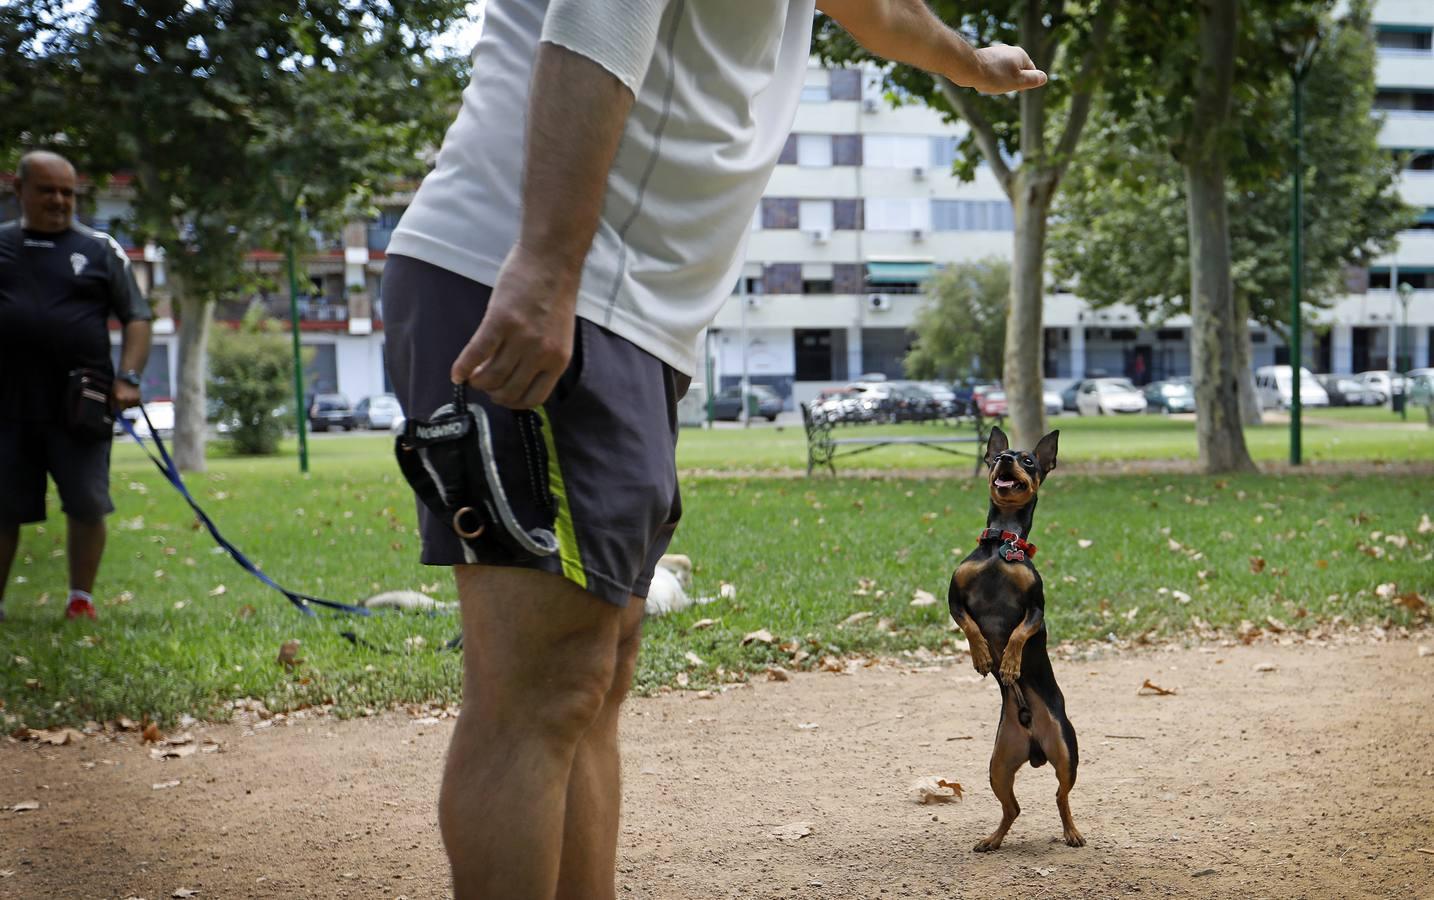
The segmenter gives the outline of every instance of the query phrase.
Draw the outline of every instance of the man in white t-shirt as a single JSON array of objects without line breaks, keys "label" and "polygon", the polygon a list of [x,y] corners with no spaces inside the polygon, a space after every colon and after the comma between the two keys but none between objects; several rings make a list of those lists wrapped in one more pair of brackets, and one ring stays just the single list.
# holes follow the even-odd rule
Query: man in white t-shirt
[{"label": "man in white t-shirt", "polygon": [[[814,0],[489,0],[470,85],[436,162],[392,238],[383,290],[388,366],[407,417],[427,417],[465,382],[491,419],[498,467],[518,518],[554,510],[558,553],[519,562],[475,552],[446,521],[419,506],[425,563],[454,566],[464,616],[465,704],[450,747],[438,811],[458,898],[612,898],[619,816],[618,711],[633,675],[644,594],[681,514],[675,466],[676,405],[696,367],[696,338],[721,308],[738,273],[749,224],[793,121],[809,56]],[[1038,87],[1046,80],[1020,48],[1000,46],[975,51],[917,0],[815,0],[871,51],[991,94]],[[537,410],[548,458],[547,479],[534,478],[523,457],[524,410]]]}]

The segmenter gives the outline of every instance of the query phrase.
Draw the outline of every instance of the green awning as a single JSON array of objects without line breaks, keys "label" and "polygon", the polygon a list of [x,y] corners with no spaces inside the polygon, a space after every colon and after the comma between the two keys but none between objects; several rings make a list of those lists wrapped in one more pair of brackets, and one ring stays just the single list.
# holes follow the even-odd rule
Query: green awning
[{"label": "green awning", "polygon": [[934,264],[929,262],[918,262],[903,261],[899,262],[867,262],[867,282],[875,284],[920,282],[929,279],[934,273]]}]

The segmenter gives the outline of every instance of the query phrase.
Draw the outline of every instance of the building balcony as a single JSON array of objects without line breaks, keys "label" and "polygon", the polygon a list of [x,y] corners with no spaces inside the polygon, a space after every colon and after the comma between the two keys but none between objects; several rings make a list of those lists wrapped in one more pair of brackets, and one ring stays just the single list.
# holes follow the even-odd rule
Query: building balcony
[{"label": "building balcony", "polygon": [[1401,173],[1400,186],[1400,195],[1406,202],[1413,206],[1427,208],[1434,208],[1434,170],[1406,170]]},{"label": "building balcony", "polygon": [[1434,88],[1434,51],[1406,49],[1379,48],[1376,65],[1376,84],[1383,86],[1397,86],[1401,88]]},{"label": "building balcony", "polygon": [[1425,148],[1434,147],[1434,111],[1416,110],[1382,110],[1378,112],[1384,117],[1379,136],[1379,144],[1384,147],[1399,148]]}]

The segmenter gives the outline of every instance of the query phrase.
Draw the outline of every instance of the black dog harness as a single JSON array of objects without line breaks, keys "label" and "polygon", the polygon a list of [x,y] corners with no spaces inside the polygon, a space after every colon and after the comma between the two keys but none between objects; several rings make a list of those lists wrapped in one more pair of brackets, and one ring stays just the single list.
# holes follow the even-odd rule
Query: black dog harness
[{"label": "black dog harness", "polygon": [[520,523],[511,506],[499,476],[488,415],[480,405],[465,403],[464,386],[455,384],[453,402],[440,407],[426,420],[408,419],[394,446],[400,470],[425,506],[453,529],[460,539],[468,562],[490,561],[495,554],[515,561],[548,556],[558,551],[558,543],[553,531],[556,507],[549,488],[547,454],[541,432],[542,424],[535,412],[524,410],[515,413],[528,479],[545,521],[529,529]]},{"label": "black dog harness", "polygon": [[1015,532],[992,528],[987,528],[982,531],[977,544],[994,543],[1001,543],[999,550],[1001,557],[1009,562],[1014,562],[1032,559],[1037,551],[1036,546],[1023,539]]}]

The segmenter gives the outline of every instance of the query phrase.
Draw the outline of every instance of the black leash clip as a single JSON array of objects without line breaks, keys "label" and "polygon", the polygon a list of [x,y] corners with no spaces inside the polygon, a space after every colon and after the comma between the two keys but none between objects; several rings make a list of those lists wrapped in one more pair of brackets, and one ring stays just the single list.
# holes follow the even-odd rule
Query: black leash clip
[{"label": "black leash clip", "polygon": [[516,559],[551,556],[559,547],[552,529],[556,507],[549,489],[547,455],[541,433],[542,423],[534,412],[525,410],[515,412],[528,470],[547,527],[524,528],[515,515],[501,481],[493,451],[491,427],[486,411],[478,404],[465,403],[464,386],[455,384],[453,402],[437,408],[427,420],[408,419],[394,446],[399,468],[422,503],[453,529],[463,543],[468,562],[492,562],[495,548],[505,557]]}]

